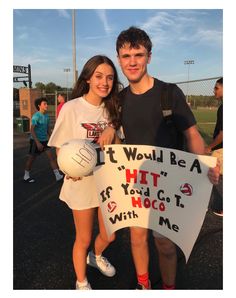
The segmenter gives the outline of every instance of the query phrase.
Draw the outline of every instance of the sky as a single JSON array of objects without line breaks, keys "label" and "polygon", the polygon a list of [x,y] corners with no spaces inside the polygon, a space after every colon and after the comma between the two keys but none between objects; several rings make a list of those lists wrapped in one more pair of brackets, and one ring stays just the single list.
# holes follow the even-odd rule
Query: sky
[{"label": "sky", "polygon": [[[118,65],[115,47],[116,39],[120,32],[133,25],[145,30],[149,35],[153,43],[152,59],[148,69],[150,74],[163,80],[173,82],[188,81],[188,70],[190,80],[222,76],[223,72],[223,9],[76,9],[76,65],[79,73],[87,60],[94,55],[103,54],[111,58],[117,67],[120,79],[123,83],[127,83]],[[13,9],[13,65],[31,65],[33,87],[36,82],[48,83],[53,82],[63,87],[72,87],[73,83],[72,44],[72,9]],[[194,64],[188,66],[184,64],[184,60],[194,60]],[[14,87],[22,87],[24,83],[14,83]],[[70,68],[70,72],[64,72],[65,68]],[[14,76],[20,75],[15,73]]]}]

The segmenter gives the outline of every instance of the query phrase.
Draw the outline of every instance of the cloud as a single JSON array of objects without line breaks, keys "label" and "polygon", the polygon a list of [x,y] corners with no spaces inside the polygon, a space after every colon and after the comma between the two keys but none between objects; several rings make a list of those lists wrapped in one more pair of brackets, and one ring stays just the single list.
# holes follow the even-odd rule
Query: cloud
[{"label": "cloud", "polygon": [[21,10],[19,9],[13,9],[14,16],[17,15],[18,16],[22,16],[23,14]]},{"label": "cloud", "polygon": [[99,36],[87,36],[83,39],[90,40],[99,40],[104,39],[111,38],[111,35],[107,36],[109,35],[99,35],[101,36],[97,35]]},{"label": "cloud", "polygon": [[109,24],[107,18],[106,10],[102,9],[98,9],[100,10],[96,10],[96,12],[101,21],[102,21],[104,29],[107,35],[109,35],[112,30],[112,29]]},{"label": "cloud", "polygon": [[19,35],[18,34],[18,39],[21,40],[27,40],[28,38],[28,34],[27,33],[23,33]]},{"label": "cloud", "polygon": [[170,35],[170,34],[173,30],[173,29],[176,25],[176,21],[170,13],[161,11],[157,11],[154,15],[147,19],[140,27],[147,32],[150,36],[154,45],[159,48],[163,46],[165,46],[171,42]]},{"label": "cloud", "polygon": [[174,26],[175,23],[173,17],[171,17],[169,13],[165,12],[157,12],[154,16],[150,17],[142,26],[145,31],[155,31],[156,28],[160,28]]},{"label": "cloud", "polygon": [[67,10],[63,9],[59,9],[57,10],[59,15],[60,16],[64,18],[69,19],[71,18],[71,16]]},{"label": "cloud", "polygon": [[32,55],[17,55],[19,56],[14,56],[14,64],[18,65],[22,65],[31,64],[31,65],[38,64],[47,63],[49,60],[45,58],[41,58],[40,56]]},{"label": "cloud", "polygon": [[147,19],[141,26],[150,36],[152,40],[154,45],[159,48],[165,47],[168,45],[173,45],[180,42],[185,43],[194,42],[209,45],[213,43],[216,44],[222,44],[222,32],[221,28],[209,29],[206,22],[203,22],[201,16],[210,17],[210,15],[208,16],[207,12],[196,10],[171,10],[169,11],[158,11],[152,16]]},{"label": "cloud", "polygon": [[193,37],[193,39],[202,43],[206,43],[204,42],[211,43],[221,43],[223,38],[223,35],[221,31],[215,30],[209,30],[199,29]]}]

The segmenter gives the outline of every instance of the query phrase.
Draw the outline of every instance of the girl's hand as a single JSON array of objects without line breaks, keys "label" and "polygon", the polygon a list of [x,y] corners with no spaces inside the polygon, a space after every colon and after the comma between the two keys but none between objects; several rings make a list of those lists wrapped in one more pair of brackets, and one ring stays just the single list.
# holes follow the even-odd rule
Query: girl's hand
[{"label": "girl's hand", "polygon": [[66,174],[66,179],[71,179],[75,182],[81,180],[82,180],[83,177],[81,177],[73,178],[67,175]]},{"label": "girl's hand", "polygon": [[104,129],[104,130],[101,134],[97,142],[100,146],[103,150],[104,149],[104,145],[107,145],[112,144],[113,141],[115,137],[115,132],[117,131],[113,128],[109,126]]}]

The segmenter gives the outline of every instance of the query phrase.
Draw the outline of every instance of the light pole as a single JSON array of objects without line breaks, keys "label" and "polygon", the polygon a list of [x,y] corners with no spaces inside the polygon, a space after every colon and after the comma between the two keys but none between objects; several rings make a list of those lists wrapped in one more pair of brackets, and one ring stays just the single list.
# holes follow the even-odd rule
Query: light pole
[{"label": "light pole", "polygon": [[193,64],[194,64],[194,60],[185,60],[184,63],[186,65],[188,65],[188,71],[187,86],[187,104],[188,102],[188,91],[189,79],[189,75],[190,65]]},{"label": "light pole", "polygon": [[72,14],[72,41],[73,57],[73,85],[74,87],[77,80],[77,76],[76,61],[76,37],[75,20],[75,11],[76,13],[75,9],[73,9]]},{"label": "light pole", "polygon": [[70,68],[64,68],[64,72],[66,73],[66,82],[67,96],[67,102],[68,100],[68,73],[70,72]]}]

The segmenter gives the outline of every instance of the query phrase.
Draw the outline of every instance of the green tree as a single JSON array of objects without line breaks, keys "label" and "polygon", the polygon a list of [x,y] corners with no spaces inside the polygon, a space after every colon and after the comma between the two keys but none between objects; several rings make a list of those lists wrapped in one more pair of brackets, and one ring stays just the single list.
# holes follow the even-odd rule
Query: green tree
[{"label": "green tree", "polygon": [[41,92],[45,90],[45,84],[41,82],[36,82],[35,84],[35,88],[40,90]]},{"label": "green tree", "polygon": [[50,83],[46,84],[45,89],[46,93],[54,93],[57,89],[58,86],[54,83],[52,82],[48,82]]}]

